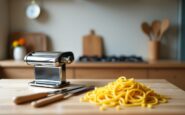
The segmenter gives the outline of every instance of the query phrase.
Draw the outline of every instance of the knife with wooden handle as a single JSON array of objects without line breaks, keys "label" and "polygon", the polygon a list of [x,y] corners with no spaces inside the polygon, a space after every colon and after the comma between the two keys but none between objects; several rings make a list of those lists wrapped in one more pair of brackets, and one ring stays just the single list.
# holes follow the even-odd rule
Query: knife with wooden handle
[{"label": "knife with wooden handle", "polygon": [[43,99],[41,99],[37,101],[32,102],[31,105],[34,107],[40,107],[45,106],[52,103],[65,99],[67,97],[68,98],[74,95],[76,95],[83,92],[94,89],[94,86],[87,86],[89,87],[85,87],[74,90],[69,91],[65,93],[59,94],[55,94],[57,95],[47,97]]},{"label": "knife with wooden handle", "polygon": [[66,95],[62,94],[55,94],[57,95],[46,97],[48,98],[41,99],[37,101],[34,101],[30,104],[34,107],[41,107],[49,104],[55,102],[59,101],[65,98],[63,97]]},{"label": "knife with wooden handle", "polygon": [[13,97],[13,99],[14,103],[18,105],[21,104],[33,101],[47,97],[51,94],[58,94],[65,93],[69,91],[75,90],[81,88],[85,87],[83,86],[85,85],[77,85],[79,86],[74,86],[68,87],[58,90],[48,92],[44,92],[31,94],[21,96]]},{"label": "knife with wooden handle", "polygon": [[13,98],[14,103],[18,105],[21,104],[25,103],[39,99],[44,98],[48,96],[48,93],[46,92],[42,92],[44,93],[38,93],[26,95],[14,97]]}]

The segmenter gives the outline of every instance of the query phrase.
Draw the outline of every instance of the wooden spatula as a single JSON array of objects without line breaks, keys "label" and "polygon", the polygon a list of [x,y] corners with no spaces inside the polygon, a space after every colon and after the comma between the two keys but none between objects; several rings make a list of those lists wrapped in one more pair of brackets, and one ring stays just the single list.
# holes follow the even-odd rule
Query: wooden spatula
[{"label": "wooden spatula", "polygon": [[163,40],[162,39],[162,36],[167,29],[169,28],[170,24],[170,23],[169,19],[164,19],[161,24],[160,33],[159,37],[159,41]]},{"label": "wooden spatula", "polygon": [[160,34],[161,22],[158,20],[154,20],[152,23],[152,33],[155,40],[157,40]]},{"label": "wooden spatula", "polygon": [[149,40],[152,40],[151,33],[151,28],[147,22],[143,22],[141,26],[142,30],[149,38]]}]

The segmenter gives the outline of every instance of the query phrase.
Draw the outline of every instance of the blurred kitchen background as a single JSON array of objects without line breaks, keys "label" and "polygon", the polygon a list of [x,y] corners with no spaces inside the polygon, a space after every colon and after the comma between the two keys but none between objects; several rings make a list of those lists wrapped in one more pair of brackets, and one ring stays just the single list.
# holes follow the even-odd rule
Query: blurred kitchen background
[{"label": "blurred kitchen background", "polygon": [[[161,73],[152,75],[158,78],[163,78],[178,84],[184,80],[183,76],[185,75],[185,64],[181,61],[185,59],[185,52],[183,51],[185,47],[185,35],[184,31],[185,27],[185,2],[182,0],[34,0],[41,7],[41,13],[39,17],[35,19],[31,19],[26,16],[26,11],[32,0],[0,0],[0,57],[1,61],[0,62],[2,74],[1,76],[7,76],[4,78],[27,78],[23,76],[33,75],[33,71],[29,72],[30,67],[21,62],[16,62],[12,61],[11,43],[13,38],[12,39],[12,34],[21,33],[33,34],[34,33],[41,33],[45,35],[47,39],[47,44],[44,50],[51,51],[71,51],[74,53],[76,62],[83,54],[83,37],[89,34],[90,30],[94,30],[97,36],[101,37],[103,41],[103,51],[105,56],[110,56],[111,58],[129,56],[134,56],[144,61],[144,63],[139,63],[139,65],[123,65],[119,65],[102,65],[104,64],[86,66],[75,63],[68,67],[68,74],[69,78],[86,78],[83,76],[102,76],[102,78],[112,78],[123,73],[140,78],[156,78],[150,76],[150,72]],[[168,62],[157,63],[153,65],[147,65],[149,60],[148,43],[149,39],[147,35],[143,33],[141,26],[144,21],[150,24],[155,20],[161,20],[166,19],[170,20],[170,25],[166,32],[164,33],[163,38],[160,43],[160,54],[159,61],[163,60]],[[25,74],[21,73],[22,69],[27,69]],[[37,48],[40,44],[44,45],[43,42],[38,42]],[[93,67],[92,71],[86,69],[91,67]],[[105,71],[111,72],[109,71],[115,69],[110,73],[106,73]],[[185,87],[182,82],[180,87]],[[171,78],[167,77],[171,74]],[[101,67],[103,68],[101,72]]]},{"label": "blurred kitchen background", "polygon": [[137,55],[141,56],[145,59],[149,58],[147,54],[148,54],[147,45],[148,39],[146,35],[141,31],[141,23],[145,21],[149,23],[156,19],[161,20],[167,18],[170,20],[171,24],[170,28],[165,35],[165,38],[162,42],[161,55],[160,55],[162,59],[180,59],[180,53],[181,49],[180,44],[180,39],[181,15],[181,0],[113,0],[35,0],[40,5],[41,9],[41,14],[39,18],[34,20],[27,18],[25,13],[26,11],[26,7],[30,4],[31,0],[1,0],[0,7],[1,16],[0,17],[0,38],[1,36],[0,55],[1,59],[5,58],[7,53],[5,48],[10,47],[6,45],[7,39],[7,35],[14,32],[41,32],[47,35],[49,39],[49,50],[66,51],[70,50],[74,52],[76,59],[82,55],[82,36],[86,35],[91,29],[95,29],[96,33],[102,36],[104,41],[105,54],[110,55]]}]

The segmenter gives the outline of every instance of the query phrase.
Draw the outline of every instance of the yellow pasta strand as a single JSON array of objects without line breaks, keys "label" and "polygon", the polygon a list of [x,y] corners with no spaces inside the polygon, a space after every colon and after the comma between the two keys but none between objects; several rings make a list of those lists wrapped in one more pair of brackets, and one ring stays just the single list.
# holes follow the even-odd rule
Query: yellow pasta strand
[{"label": "yellow pasta strand", "polygon": [[88,102],[95,104],[99,106],[100,106],[100,110],[104,110],[108,107],[114,107],[118,110],[122,109],[121,108],[121,106],[127,107],[134,106],[138,106],[151,108],[155,105],[159,104],[160,103],[166,103],[168,99],[167,97],[163,96],[160,95],[154,92],[154,91],[143,84],[135,81],[132,77],[132,79],[127,79],[126,77],[122,76],[123,77],[119,77],[116,81],[108,83],[106,86],[100,87],[95,88],[94,90],[86,93],[81,99],[81,101]]}]

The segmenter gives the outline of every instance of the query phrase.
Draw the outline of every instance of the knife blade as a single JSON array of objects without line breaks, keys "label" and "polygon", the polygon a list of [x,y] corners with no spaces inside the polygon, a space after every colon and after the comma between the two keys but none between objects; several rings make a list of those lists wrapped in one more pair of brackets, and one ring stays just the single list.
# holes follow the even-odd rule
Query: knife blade
[{"label": "knife blade", "polygon": [[58,101],[71,97],[71,96],[79,94],[86,91],[94,89],[94,86],[87,86],[89,87],[85,87],[69,91],[61,94],[57,94],[53,96],[47,97],[43,99],[37,100],[39,101],[33,101],[31,104],[32,106],[37,108],[38,107],[42,107]]},{"label": "knife blade", "polygon": [[86,87],[83,85],[75,85],[77,86],[73,85],[75,86],[71,86],[64,88],[63,88],[59,90],[51,91],[47,92],[43,92],[31,94],[19,96],[13,97],[13,102],[18,105],[21,104],[37,100],[43,98],[47,97],[52,94],[66,93],[66,92],[81,88]]}]

